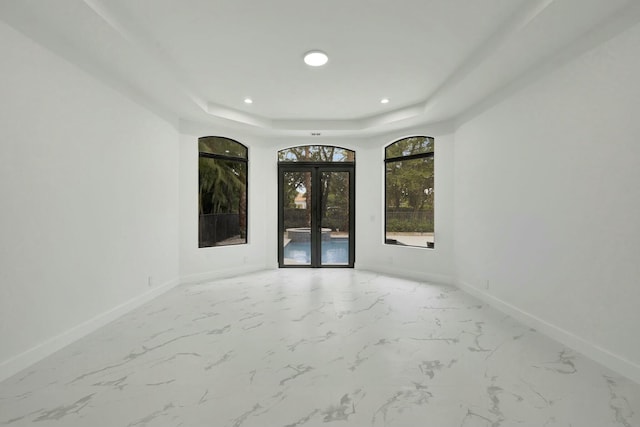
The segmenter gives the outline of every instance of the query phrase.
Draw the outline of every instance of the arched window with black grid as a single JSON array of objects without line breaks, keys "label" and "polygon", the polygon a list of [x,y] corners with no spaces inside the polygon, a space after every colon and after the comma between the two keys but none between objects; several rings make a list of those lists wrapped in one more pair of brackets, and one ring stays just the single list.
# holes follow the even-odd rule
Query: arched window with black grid
[{"label": "arched window with black grid", "polygon": [[199,180],[198,184],[199,198],[199,223],[198,240],[200,248],[206,247],[234,245],[247,243],[247,192],[248,150],[246,146],[234,140],[224,137],[208,136],[199,138],[198,142],[199,156]]},{"label": "arched window with black grid", "polygon": [[385,149],[385,244],[430,248],[435,248],[434,229],[434,138],[425,136],[411,136],[391,143]]}]

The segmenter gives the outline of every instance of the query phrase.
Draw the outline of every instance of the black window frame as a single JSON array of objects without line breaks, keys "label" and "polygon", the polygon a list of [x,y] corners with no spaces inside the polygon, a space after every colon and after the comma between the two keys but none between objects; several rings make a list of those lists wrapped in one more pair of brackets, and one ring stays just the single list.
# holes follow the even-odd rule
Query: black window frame
[{"label": "black window frame", "polygon": [[[356,222],[356,210],[355,161],[356,151],[339,146],[316,144],[309,144],[284,148],[278,151],[278,262],[279,268],[354,268],[356,256],[356,242],[355,238]],[[319,255],[321,251],[321,244],[317,233],[312,233],[312,251],[316,254],[309,265],[284,264],[284,243],[283,238],[285,229],[284,218],[283,183],[284,172],[295,172],[310,172],[312,177],[312,188],[320,189],[320,177],[322,172],[345,172],[349,174],[349,245],[348,254],[349,260],[347,264],[322,264]],[[307,147],[326,148],[336,148],[344,151],[345,156],[339,160],[329,159],[320,159],[316,156],[312,159],[292,159],[285,154],[292,150],[309,148]],[[315,225],[320,223],[321,213],[320,192],[313,190],[313,201],[312,205],[316,208],[311,210],[311,223]]]},{"label": "black window frame", "polygon": [[[285,164],[314,163],[323,164],[329,163],[342,164],[355,164],[355,151],[340,146],[316,144],[309,144],[284,148],[278,151],[278,164]],[[305,158],[299,159],[295,150],[303,150],[300,154],[305,153],[309,155]],[[324,149],[332,149],[331,153],[327,153]],[[294,153],[297,157],[291,157],[290,153]],[[340,153],[343,156],[336,158]],[[331,154],[331,158],[325,157]],[[337,154],[334,150],[338,150]]]},{"label": "black window frame", "polygon": [[[203,230],[202,217],[203,216],[200,212],[200,194],[198,202],[198,248],[224,247],[248,244],[248,208],[249,202],[248,197],[249,167],[248,163],[249,151],[247,146],[231,138],[219,136],[203,136],[198,139],[198,191],[200,191],[201,178],[200,159],[210,159],[214,161],[218,160],[223,161],[227,164],[231,162],[243,164],[245,170],[244,183],[244,225],[243,230],[240,223],[240,236],[244,236],[244,241],[233,243],[219,244],[226,239],[223,239],[217,242],[215,238],[213,242],[202,242],[202,234]],[[201,142],[208,139],[215,139],[224,144],[237,144],[240,148],[239,152],[244,152],[244,156],[240,155],[212,153],[201,149]],[[242,213],[238,212],[239,219],[238,219],[239,224]],[[230,149],[225,151],[229,153]]]},{"label": "black window frame", "polygon": [[[388,227],[388,212],[387,193],[388,189],[387,182],[387,168],[390,163],[400,162],[428,158],[433,159],[434,164],[432,177],[433,183],[431,189],[433,195],[435,191],[435,138],[423,135],[414,135],[399,139],[385,146],[384,171],[384,236],[383,241],[385,245],[400,246],[428,249],[435,249],[435,242],[426,242],[425,246],[412,245],[400,243],[396,240],[387,238]],[[388,157],[388,149],[394,145],[412,138],[424,138],[431,141],[433,147],[432,151],[427,152]],[[432,221],[435,235],[435,200],[433,206],[433,217]]]}]

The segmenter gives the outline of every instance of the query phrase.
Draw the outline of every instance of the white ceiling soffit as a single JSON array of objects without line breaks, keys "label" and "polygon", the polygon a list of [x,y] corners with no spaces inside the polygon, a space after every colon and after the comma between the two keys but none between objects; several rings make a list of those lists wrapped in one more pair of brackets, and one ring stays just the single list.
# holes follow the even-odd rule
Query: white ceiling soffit
[{"label": "white ceiling soffit", "polygon": [[[407,0],[392,2],[381,0],[273,0],[265,3],[248,0],[60,0],[49,2],[38,0],[1,0],[0,19],[166,118],[178,118],[186,122],[220,125],[266,135],[304,135],[320,131],[325,135],[358,136],[376,134],[417,125],[437,125],[470,116],[498,101],[533,79],[640,21],[640,2],[633,0]],[[329,64],[317,69],[303,64],[303,53],[318,48],[329,54]],[[388,104],[380,104],[382,97],[391,99]],[[255,101],[245,105],[246,96]]]}]

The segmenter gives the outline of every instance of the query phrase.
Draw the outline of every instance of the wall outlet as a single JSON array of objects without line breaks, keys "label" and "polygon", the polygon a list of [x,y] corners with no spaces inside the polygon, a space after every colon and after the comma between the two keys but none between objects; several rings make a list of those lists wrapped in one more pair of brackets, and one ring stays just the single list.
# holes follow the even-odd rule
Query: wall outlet
[{"label": "wall outlet", "polygon": [[148,287],[153,287],[153,280],[152,276],[148,276]]},{"label": "wall outlet", "polygon": [[486,280],[485,287],[486,290],[489,290],[490,288],[490,281],[488,280]]}]

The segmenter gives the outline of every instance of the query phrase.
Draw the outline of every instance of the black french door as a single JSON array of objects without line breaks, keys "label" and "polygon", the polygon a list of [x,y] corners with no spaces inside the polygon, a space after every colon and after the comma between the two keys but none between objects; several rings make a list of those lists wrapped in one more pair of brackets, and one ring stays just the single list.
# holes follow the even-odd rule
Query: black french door
[{"label": "black french door", "polygon": [[355,181],[354,165],[318,163],[289,163],[279,165],[278,179],[279,205],[279,237],[278,258],[280,267],[353,267],[355,259],[355,225],[354,221]]}]

